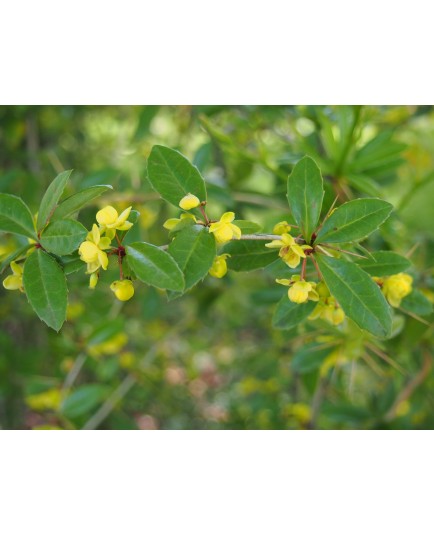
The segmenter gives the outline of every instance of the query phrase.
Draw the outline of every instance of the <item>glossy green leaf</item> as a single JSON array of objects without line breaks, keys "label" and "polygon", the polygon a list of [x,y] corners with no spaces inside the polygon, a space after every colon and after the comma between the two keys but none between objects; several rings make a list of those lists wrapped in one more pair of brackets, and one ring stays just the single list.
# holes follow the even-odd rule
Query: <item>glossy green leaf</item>
[{"label": "glossy green leaf", "polygon": [[38,231],[44,228],[49,221],[55,210],[68,180],[73,170],[68,170],[59,174],[51,183],[47,189],[43,197],[39,208],[37,222],[37,227]]},{"label": "glossy green leaf", "polygon": [[269,242],[269,240],[237,240],[224,245],[223,252],[228,253],[232,256],[226,260],[229,268],[230,269],[238,272],[243,271],[249,271],[261,268],[263,268],[276,261],[277,255],[277,251],[265,247],[265,244]]},{"label": "glossy green leaf", "polygon": [[163,199],[178,207],[181,200],[186,194],[190,193],[198,197],[200,201],[206,201],[206,189],[204,180],[196,167],[191,164],[187,158],[177,151],[160,145],[155,145],[152,150],[148,160],[148,175],[149,181],[154,189],[160,194]]},{"label": "glossy green leaf", "polygon": [[67,290],[66,279],[63,270],[53,257],[40,249],[36,249],[27,259],[24,265],[23,280],[24,288],[29,302],[41,320],[58,332],[66,319],[67,299]]},{"label": "glossy green leaf", "polygon": [[186,228],[176,235],[176,236],[169,246],[169,252],[178,264],[185,276],[185,291],[187,291],[206,276],[213,263],[216,253],[216,246],[214,236],[208,232],[208,229],[199,225],[195,225]]},{"label": "glossy green leaf", "polygon": [[87,384],[89,385],[80,386],[69,395],[63,402],[60,409],[61,413],[66,417],[70,419],[74,419],[86,414],[100,404],[108,394],[108,389],[106,386],[97,384]]},{"label": "glossy green leaf", "polygon": [[347,316],[351,319],[361,328],[379,337],[385,337],[391,332],[392,323],[391,310],[378,286],[367,273],[354,263],[317,254],[316,258],[323,277],[331,293],[335,297]]},{"label": "glossy green leaf", "polygon": [[415,289],[407,296],[401,301],[400,307],[407,312],[409,312],[417,315],[424,316],[431,314],[433,311],[433,305],[424,295],[421,291]]},{"label": "glossy green leaf", "polygon": [[389,216],[393,208],[391,204],[380,199],[372,198],[363,198],[350,201],[338,207],[326,221],[316,237],[316,243],[327,242],[331,243],[346,242],[363,239],[376,230]]},{"label": "glossy green leaf", "polygon": [[60,203],[55,210],[51,219],[52,222],[69,217],[79,211],[83,207],[107,191],[112,189],[112,186],[108,185],[95,185],[97,186],[92,186],[76,193],[70,196]]},{"label": "glossy green leaf", "polygon": [[305,156],[294,167],[288,179],[287,188],[287,197],[292,214],[306,241],[310,243],[311,237],[317,225],[320,216],[324,194],[323,181],[320,170],[315,162],[312,158]]},{"label": "glossy green leaf", "polygon": [[82,224],[74,220],[65,219],[51,223],[44,229],[40,238],[40,242],[44,249],[57,255],[67,255],[78,249],[79,245],[84,241],[88,232]]},{"label": "glossy green leaf", "polygon": [[82,261],[77,253],[66,256],[62,256],[59,261],[66,276],[76,272],[86,268],[86,264]]},{"label": "glossy green leaf", "polygon": [[316,305],[316,302],[311,301],[301,304],[294,303],[289,300],[286,293],[279,302],[273,316],[272,322],[273,328],[285,330],[293,328],[306,319],[312,312]]},{"label": "glossy green leaf", "polygon": [[0,193],[0,232],[5,232],[22,235],[31,238],[36,239],[36,233],[31,213],[29,209],[22,199],[16,196],[4,193]]},{"label": "glossy green leaf", "polygon": [[165,251],[154,245],[143,242],[135,242],[126,247],[126,251],[129,265],[134,271],[138,278],[146,284],[162,289],[167,289],[177,291],[182,291],[184,287],[184,278],[181,270],[171,256]]},{"label": "glossy green leaf", "polygon": [[407,270],[411,265],[410,261],[406,258],[398,254],[391,251],[380,251],[371,253],[371,259],[358,259],[355,261],[361,268],[372,276],[376,276],[378,277],[396,274]]}]

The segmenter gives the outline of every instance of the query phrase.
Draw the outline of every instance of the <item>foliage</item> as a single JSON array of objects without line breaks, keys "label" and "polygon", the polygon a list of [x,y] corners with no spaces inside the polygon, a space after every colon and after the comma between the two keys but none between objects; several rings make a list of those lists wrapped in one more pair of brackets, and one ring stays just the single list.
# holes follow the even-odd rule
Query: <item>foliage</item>
[{"label": "foliage", "polygon": [[[2,107],[0,117],[7,152],[1,159],[0,192],[1,267],[6,287],[23,293],[2,291],[2,352],[0,362],[5,378],[20,378],[19,384],[0,383],[0,403],[3,427],[116,428],[397,428],[432,427],[429,396],[432,336],[432,238],[430,229],[410,214],[417,214],[420,197],[411,193],[428,183],[434,156],[422,141],[434,128],[431,109],[401,107],[257,107],[233,107]],[[135,287],[122,295],[117,280],[131,282]],[[51,175],[53,166],[58,175],[41,190],[40,180]],[[23,332],[34,333],[29,340],[16,335]],[[23,273],[9,273],[11,263]],[[63,167],[77,167],[73,175]],[[44,323],[32,317],[32,309]]]}]

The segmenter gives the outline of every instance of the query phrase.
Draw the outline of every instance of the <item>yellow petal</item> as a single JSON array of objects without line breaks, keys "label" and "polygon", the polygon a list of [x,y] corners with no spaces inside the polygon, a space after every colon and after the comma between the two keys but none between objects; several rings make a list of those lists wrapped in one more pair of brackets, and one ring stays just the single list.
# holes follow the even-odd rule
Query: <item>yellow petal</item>
[{"label": "yellow petal", "polygon": [[14,275],[21,276],[23,273],[23,265],[18,263],[14,261],[13,260],[10,264],[10,267]]},{"label": "yellow petal", "polygon": [[22,276],[20,275],[9,275],[4,279],[3,283],[3,287],[8,290],[20,290],[22,287]]},{"label": "yellow petal", "polygon": [[290,279],[276,279],[275,281],[279,284],[287,286],[290,286],[292,283]]},{"label": "yellow petal", "polygon": [[132,207],[130,206],[121,213],[117,219],[117,227],[119,230],[120,228],[118,225],[121,225],[126,222],[127,219],[130,214]]},{"label": "yellow petal", "polygon": [[285,245],[282,240],[273,240],[270,242],[265,244],[265,247],[270,248],[280,248]]},{"label": "yellow petal", "polygon": [[230,224],[230,228],[232,229],[233,235],[233,239],[237,239],[238,240],[241,238],[242,234],[241,229],[237,226],[233,224]]},{"label": "yellow petal", "polygon": [[171,230],[179,224],[181,220],[176,218],[170,218],[164,222],[163,227],[167,229],[167,230]]},{"label": "yellow petal", "polygon": [[107,226],[109,225],[113,225],[116,221],[118,218],[118,213],[116,209],[115,209],[111,206],[106,206],[106,207],[97,212],[96,217],[97,222],[101,225]]},{"label": "yellow petal", "polygon": [[107,254],[103,251],[99,250],[98,255],[98,260],[101,266],[104,270],[106,270],[108,265],[108,258]]},{"label": "yellow petal", "polygon": [[227,212],[223,214],[220,219],[220,222],[225,223],[231,223],[235,218],[235,213],[233,212]]},{"label": "yellow petal", "polygon": [[79,249],[79,253],[80,257],[84,262],[89,263],[95,262],[98,258],[98,252],[100,251],[94,243],[89,241],[85,241],[80,245]]},{"label": "yellow petal", "polygon": [[119,225],[117,223],[116,228],[117,230],[124,231],[129,230],[133,225],[133,223],[127,221]]}]

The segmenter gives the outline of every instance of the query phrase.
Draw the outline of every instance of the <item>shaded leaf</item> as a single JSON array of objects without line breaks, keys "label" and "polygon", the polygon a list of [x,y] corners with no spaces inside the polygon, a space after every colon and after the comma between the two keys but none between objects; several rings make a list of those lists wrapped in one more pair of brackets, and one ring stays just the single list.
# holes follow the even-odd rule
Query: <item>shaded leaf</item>
[{"label": "shaded leaf", "polygon": [[396,253],[389,251],[379,251],[371,254],[372,259],[358,259],[355,261],[361,268],[372,276],[376,276],[378,277],[396,274],[404,271],[410,267],[411,265],[410,261],[406,258]]},{"label": "shaded leaf", "polygon": [[346,242],[363,239],[376,230],[389,216],[393,208],[391,204],[380,199],[372,198],[363,198],[350,201],[338,207],[326,221],[323,226],[319,231],[316,238],[315,242],[327,242],[331,243]]},{"label": "shaded leaf", "polygon": [[316,302],[311,301],[301,304],[294,303],[289,300],[286,293],[279,302],[273,316],[272,323],[274,328],[285,330],[286,329],[292,329],[307,318],[312,312],[316,305]]},{"label": "shaded leaf", "polygon": [[317,255],[316,258],[323,277],[331,293],[337,300],[347,316],[351,319],[361,328],[379,337],[385,337],[391,332],[392,323],[391,310],[378,286],[367,273],[362,270],[358,265],[344,260]]},{"label": "shaded leaf", "polygon": [[265,247],[265,244],[270,240],[234,240],[224,246],[223,251],[224,253],[228,253],[232,256],[226,260],[229,268],[235,271],[249,271],[261,268],[263,268],[276,261],[277,255],[276,251]]},{"label": "shaded leaf", "polygon": [[105,386],[97,384],[87,384],[89,385],[80,386],[69,395],[63,402],[60,409],[61,413],[67,418],[74,419],[86,414],[100,404],[108,394],[108,388]]},{"label": "shaded leaf", "polygon": [[59,174],[51,183],[47,189],[43,197],[39,208],[37,222],[37,227],[38,231],[44,228],[52,216],[69,178],[73,170],[68,170]]},{"label": "shaded leaf", "polygon": [[32,217],[30,210],[21,198],[10,194],[0,193],[0,231],[22,235],[36,240],[36,234]]},{"label": "shaded leaf", "polygon": [[155,145],[152,150],[148,160],[148,179],[152,186],[161,196],[165,200],[178,207],[180,201],[186,194],[190,193],[198,197],[200,201],[206,201],[206,193],[205,182],[197,168],[191,164],[187,158],[177,151],[160,145]]},{"label": "shaded leaf", "polygon": [[60,203],[55,210],[51,219],[52,222],[68,217],[76,213],[83,207],[105,192],[112,189],[112,186],[108,185],[95,185],[80,191],[70,196]]},{"label": "shaded leaf", "polygon": [[193,225],[182,230],[176,236],[169,246],[169,252],[178,264],[184,274],[185,280],[185,287],[184,291],[187,291],[206,276],[213,263],[216,253],[216,243],[213,235],[209,233],[207,228],[199,225]]},{"label": "shaded leaf", "polygon": [[312,234],[316,227],[320,216],[324,194],[323,181],[320,170],[315,162],[312,158],[305,156],[294,167],[288,179],[287,188],[287,196],[290,208],[297,224],[300,228],[306,242],[310,243]]},{"label": "shaded leaf", "polygon": [[41,320],[58,332],[66,319],[67,299],[67,290],[66,279],[63,270],[53,257],[40,249],[36,249],[27,259],[24,265],[23,280],[24,288],[29,302]]},{"label": "shaded leaf", "polygon": [[158,288],[179,291],[183,290],[184,286],[184,278],[182,272],[177,264],[167,252],[154,245],[143,242],[135,242],[125,247],[129,265],[140,280],[147,284]]},{"label": "shaded leaf", "polygon": [[41,245],[48,251],[57,255],[67,255],[75,251],[84,240],[88,232],[82,224],[74,220],[65,219],[51,223],[44,229],[40,238]]}]

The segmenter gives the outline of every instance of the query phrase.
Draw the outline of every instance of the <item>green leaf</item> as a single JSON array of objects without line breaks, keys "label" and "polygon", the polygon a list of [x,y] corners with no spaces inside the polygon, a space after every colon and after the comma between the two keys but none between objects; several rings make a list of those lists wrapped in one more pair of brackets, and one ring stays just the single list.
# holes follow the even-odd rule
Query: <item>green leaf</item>
[{"label": "green leaf", "polygon": [[16,196],[4,193],[0,193],[0,231],[17,234],[36,239],[35,229],[31,213],[29,209],[22,199]]},{"label": "green leaf", "polygon": [[424,316],[431,314],[433,311],[433,305],[424,295],[421,291],[415,289],[407,296],[401,301],[400,307],[407,312],[409,312],[417,315]]},{"label": "green leaf", "polygon": [[75,390],[63,401],[60,410],[64,416],[70,419],[74,419],[86,414],[100,404],[108,394],[108,388],[105,386],[97,384],[89,384],[80,387]]},{"label": "green leaf", "polygon": [[358,259],[355,261],[361,268],[372,276],[376,276],[378,277],[396,274],[407,270],[411,265],[410,261],[406,258],[394,252],[388,251],[379,251],[371,254],[372,259]]},{"label": "green leaf", "polygon": [[148,160],[148,179],[152,186],[161,196],[161,197],[178,208],[181,200],[186,194],[190,193],[198,197],[200,201],[206,201],[206,189],[204,180],[196,167],[191,164],[187,158],[177,151],[160,145],[155,145],[152,150]]},{"label": "green leaf", "polygon": [[213,263],[216,253],[216,246],[214,236],[208,232],[208,229],[199,225],[196,225],[186,228],[176,235],[176,236],[169,246],[169,252],[178,264],[185,276],[185,287],[184,291],[187,291],[206,276]]},{"label": "green leaf", "polygon": [[68,170],[59,174],[51,183],[47,189],[43,197],[39,208],[37,222],[37,227],[38,231],[44,228],[52,216],[69,178],[73,170]]},{"label": "green leaf", "polygon": [[392,325],[391,310],[378,286],[367,273],[362,270],[358,265],[344,260],[317,255],[316,258],[325,282],[331,293],[335,297],[347,316],[351,319],[361,328],[379,337],[385,337],[390,333]]},{"label": "green leaf", "polygon": [[162,289],[167,289],[177,291],[182,291],[184,287],[184,277],[179,267],[170,255],[157,246],[143,242],[135,242],[126,247],[126,251],[129,265],[134,271],[138,278],[146,284]]},{"label": "green leaf", "polygon": [[350,201],[338,207],[326,221],[316,237],[316,242],[327,242],[331,243],[348,242],[365,238],[379,227],[389,216],[393,208],[391,204],[380,199],[372,198],[363,198]]},{"label": "green leaf", "polygon": [[66,276],[79,271],[82,269],[86,268],[86,264],[82,261],[77,253],[72,255],[66,256],[62,256],[59,261]]},{"label": "green leaf", "polygon": [[79,211],[83,207],[107,191],[112,189],[112,186],[108,185],[96,185],[80,191],[70,196],[60,203],[55,210],[51,219],[52,222],[69,217]]},{"label": "green leaf", "polygon": [[324,345],[316,343],[312,343],[303,347],[298,351],[295,354],[291,362],[291,368],[296,372],[303,374],[319,369],[322,364],[328,355],[333,351],[333,347],[328,346],[324,349]]},{"label": "green leaf", "polygon": [[228,268],[238,272],[243,271],[249,271],[261,268],[263,268],[276,261],[277,255],[276,251],[265,247],[265,244],[270,240],[237,240],[224,245],[223,252],[228,253],[232,256],[227,259]]},{"label": "green leaf", "polygon": [[57,255],[67,255],[75,251],[84,240],[88,232],[82,224],[74,220],[65,219],[51,223],[44,229],[40,238],[40,242],[44,249]]},{"label": "green leaf", "polygon": [[294,167],[288,179],[287,188],[287,197],[292,213],[297,224],[300,228],[306,242],[310,243],[312,234],[316,227],[320,216],[324,194],[323,181],[320,170],[315,162],[312,158],[305,156]]},{"label": "green leaf", "polygon": [[312,312],[316,305],[316,302],[310,301],[300,304],[294,303],[289,300],[286,293],[279,302],[273,316],[272,323],[273,327],[277,329],[287,330],[295,327],[309,316]]},{"label": "green leaf", "polygon": [[244,234],[248,234],[257,233],[261,231],[262,227],[258,224],[257,223],[245,220],[234,220],[232,223],[241,229],[243,235]]},{"label": "green leaf", "polygon": [[58,332],[66,319],[67,299],[67,288],[65,276],[59,264],[47,253],[38,248],[27,259],[24,265],[23,280],[24,288],[29,302],[41,320]]}]

